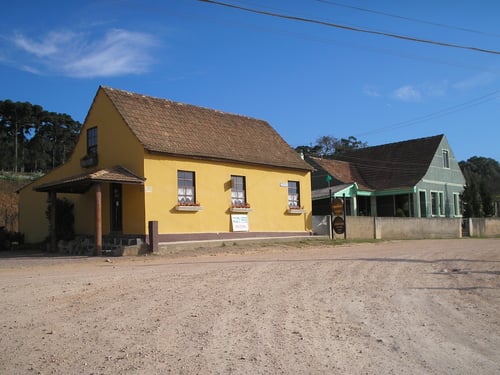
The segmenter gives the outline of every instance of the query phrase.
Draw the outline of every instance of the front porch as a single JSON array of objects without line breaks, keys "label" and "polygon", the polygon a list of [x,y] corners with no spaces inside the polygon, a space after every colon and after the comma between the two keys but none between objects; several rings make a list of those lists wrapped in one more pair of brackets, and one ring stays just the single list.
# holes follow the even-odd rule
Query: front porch
[{"label": "front porch", "polygon": [[[120,166],[97,170],[92,172],[74,176],[41,185],[34,189],[38,192],[47,192],[50,216],[49,223],[50,251],[58,251],[76,253],[80,255],[90,255],[117,254],[122,251],[124,246],[129,246],[130,236],[124,236],[121,232],[122,204],[121,199],[121,185],[128,184],[142,185],[145,179],[137,176],[125,168]],[[56,234],[56,212],[57,194],[85,194],[93,191],[94,215],[94,235],[80,235],[68,241],[61,241]],[[103,226],[102,187],[105,184],[119,187],[120,196],[112,198],[110,218],[111,222],[109,226],[112,230],[118,227],[120,232],[103,235]],[[137,245],[138,236],[133,236]],[[141,238],[141,245],[145,241]]]},{"label": "front porch", "polygon": [[417,198],[415,188],[404,188],[395,190],[379,191],[378,192],[359,189],[357,183],[352,183],[317,189],[312,192],[313,210],[313,215],[330,215],[332,211],[331,205],[334,199],[339,198],[344,200],[345,212],[347,216],[367,216],[390,217],[419,217],[415,204]]}]

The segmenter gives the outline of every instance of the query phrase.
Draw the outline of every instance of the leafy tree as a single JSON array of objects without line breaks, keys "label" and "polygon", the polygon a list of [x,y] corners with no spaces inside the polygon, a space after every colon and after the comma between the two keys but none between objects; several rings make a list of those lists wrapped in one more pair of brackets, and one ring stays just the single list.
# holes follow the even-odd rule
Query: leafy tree
[{"label": "leafy tree", "polygon": [[354,136],[350,136],[346,139],[347,138],[342,138],[338,140],[335,147],[336,153],[341,153],[345,151],[351,150],[359,148],[363,148],[367,146],[367,143],[359,140],[355,137]]},{"label": "leafy tree", "polygon": [[319,146],[317,145],[314,146],[312,145],[308,146],[299,146],[295,148],[295,150],[296,152],[305,156],[319,156]]},{"label": "leafy tree", "polygon": [[21,171],[41,171],[45,172],[65,162],[75,143],[81,127],[80,123],[74,120],[68,115],[45,111],[41,106],[25,102],[14,102],[10,100],[0,101],[0,170]]},{"label": "leafy tree", "polygon": [[346,151],[358,148],[366,147],[367,143],[359,140],[353,136],[349,136],[348,138],[344,138],[338,139],[334,137],[329,135],[325,135],[320,137],[316,139],[316,143],[314,145],[306,146],[299,146],[294,149],[299,153],[302,153],[306,156],[312,156],[328,158]]},{"label": "leafy tree", "polygon": [[466,185],[462,196],[462,200],[464,204],[464,217],[478,217],[491,216],[495,214],[494,206],[495,196],[500,194],[500,164],[495,159],[474,156],[466,161],[461,161],[459,164],[466,180]]}]

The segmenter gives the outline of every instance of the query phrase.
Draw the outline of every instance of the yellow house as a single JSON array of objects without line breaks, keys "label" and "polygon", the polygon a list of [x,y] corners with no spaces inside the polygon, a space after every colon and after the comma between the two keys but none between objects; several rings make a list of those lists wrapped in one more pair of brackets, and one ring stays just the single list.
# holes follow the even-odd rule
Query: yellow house
[{"label": "yellow house", "polygon": [[50,236],[54,247],[56,242],[54,229],[55,215],[51,216],[52,227],[46,217],[47,206],[55,203],[56,198],[66,198],[74,204],[74,233],[93,236],[98,253],[102,247],[102,238],[107,235],[138,236],[148,240],[155,231],[159,242],[195,240],[303,235],[311,233],[311,169],[266,121],[123,91],[107,87],[99,87],[72,155],[68,162],[52,171],[20,191],[20,231],[24,233],[27,242],[39,242]]}]

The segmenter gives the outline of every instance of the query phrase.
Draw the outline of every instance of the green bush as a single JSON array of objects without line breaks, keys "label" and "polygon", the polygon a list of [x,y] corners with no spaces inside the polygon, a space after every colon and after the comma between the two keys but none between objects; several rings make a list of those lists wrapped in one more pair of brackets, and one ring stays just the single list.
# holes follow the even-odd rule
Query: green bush
[{"label": "green bush", "polygon": [[[56,209],[55,232],[57,241],[61,240],[68,241],[74,239],[74,204],[67,199],[56,199]],[[52,207],[50,203],[46,211],[46,216],[49,222],[49,227],[50,233],[52,233],[51,222],[50,220]]]}]

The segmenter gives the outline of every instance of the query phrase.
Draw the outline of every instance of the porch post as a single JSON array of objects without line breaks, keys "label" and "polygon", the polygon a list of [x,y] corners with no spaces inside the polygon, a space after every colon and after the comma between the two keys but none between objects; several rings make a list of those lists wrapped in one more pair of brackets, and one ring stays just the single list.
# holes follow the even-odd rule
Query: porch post
[{"label": "porch post", "polygon": [[96,251],[98,256],[102,255],[102,198],[101,183],[96,183],[95,186],[95,241]]},{"label": "porch post", "polygon": [[49,193],[50,215],[50,251],[54,253],[57,249],[56,226],[56,206],[57,202],[56,193],[53,189]]}]

